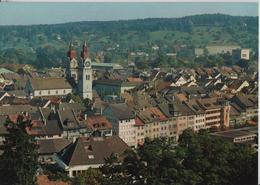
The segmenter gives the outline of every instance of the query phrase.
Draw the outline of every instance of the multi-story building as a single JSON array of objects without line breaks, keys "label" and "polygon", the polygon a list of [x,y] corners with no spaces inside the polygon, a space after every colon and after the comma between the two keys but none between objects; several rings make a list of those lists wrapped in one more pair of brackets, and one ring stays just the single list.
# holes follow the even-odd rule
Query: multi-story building
[{"label": "multi-story building", "polygon": [[132,111],[128,106],[128,105],[124,103],[121,103],[117,104],[111,104],[105,109],[103,113],[112,124],[113,128],[113,135],[119,136],[120,138],[130,146],[133,146],[134,148],[136,141],[136,136],[135,138],[136,133],[135,126],[135,116]]},{"label": "multi-story building", "polygon": [[229,127],[229,123],[230,107],[229,102],[224,100],[221,100],[217,98],[206,98],[198,100],[197,101],[198,105],[205,111],[205,128],[208,129],[212,127],[218,127],[222,126]]}]

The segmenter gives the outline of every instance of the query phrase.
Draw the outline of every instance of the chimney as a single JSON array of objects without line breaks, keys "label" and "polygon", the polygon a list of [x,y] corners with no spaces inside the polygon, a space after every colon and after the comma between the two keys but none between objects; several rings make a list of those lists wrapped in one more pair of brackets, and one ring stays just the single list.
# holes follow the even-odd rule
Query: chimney
[{"label": "chimney", "polygon": [[84,120],[87,120],[87,114],[85,112],[84,116]]}]

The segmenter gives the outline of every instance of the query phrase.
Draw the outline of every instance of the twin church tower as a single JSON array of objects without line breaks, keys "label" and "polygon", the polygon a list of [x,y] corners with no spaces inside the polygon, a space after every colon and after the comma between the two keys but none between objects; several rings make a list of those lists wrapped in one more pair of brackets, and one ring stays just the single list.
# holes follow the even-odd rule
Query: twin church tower
[{"label": "twin church tower", "polygon": [[77,60],[77,53],[72,43],[70,43],[69,50],[67,54],[69,60],[69,64],[66,71],[68,79],[73,79],[77,87],[78,94],[84,99],[87,98],[92,100],[92,81],[93,83],[92,75],[93,71],[92,70],[91,63],[91,59],[90,59],[87,45],[86,41],[85,41],[82,48],[80,60]]}]

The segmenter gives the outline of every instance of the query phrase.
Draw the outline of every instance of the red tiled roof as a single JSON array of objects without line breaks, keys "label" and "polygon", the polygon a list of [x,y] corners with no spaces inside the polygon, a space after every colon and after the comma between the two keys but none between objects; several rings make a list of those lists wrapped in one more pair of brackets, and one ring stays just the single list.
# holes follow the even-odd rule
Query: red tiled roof
[{"label": "red tiled roof", "polygon": [[47,175],[40,175],[38,176],[37,177],[37,184],[40,185],[69,185],[72,183],[60,181],[50,181]]},{"label": "red tiled roof", "polygon": [[112,129],[112,124],[107,120],[105,116],[95,115],[97,116],[89,116],[87,119],[87,125],[93,129]]},{"label": "red tiled roof", "polygon": [[135,125],[138,126],[143,126],[144,124],[141,120],[140,118],[136,117],[135,120]]},{"label": "red tiled roof", "polygon": [[143,80],[141,78],[129,77],[126,79],[130,82],[143,82]]}]

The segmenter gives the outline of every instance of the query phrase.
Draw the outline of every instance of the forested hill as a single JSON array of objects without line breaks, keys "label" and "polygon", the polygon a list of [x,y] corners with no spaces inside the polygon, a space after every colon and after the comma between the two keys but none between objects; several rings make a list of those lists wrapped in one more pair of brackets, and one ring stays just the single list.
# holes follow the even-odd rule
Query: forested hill
[{"label": "forested hill", "polygon": [[44,25],[18,26],[0,26],[0,63],[7,61],[15,63],[30,63],[40,67],[49,67],[55,64],[60,64],[56,61],[61,58],[64,59],[68,44],[71,39],[80,42],[86,39],[90,44],[90,49],[94,53],[118,46],[118,50],[117,59],[123,59],[128,51],[143,51],[148,52],[152,45],[156,44],[163,47],[167,50],[172,51],[176,45],[186,44],[195,47],[203,47],[208,44],[220,43],[221,44],[238,44],[243,47],[247,47],[257,51],[258,43],[258,17],[250,17],[232,16],[220,14],[205,14],[201,15],[189,16],[181,18],[156,18],[132,20],[110,21],[90,21],[66,23],[62,24]]}]

